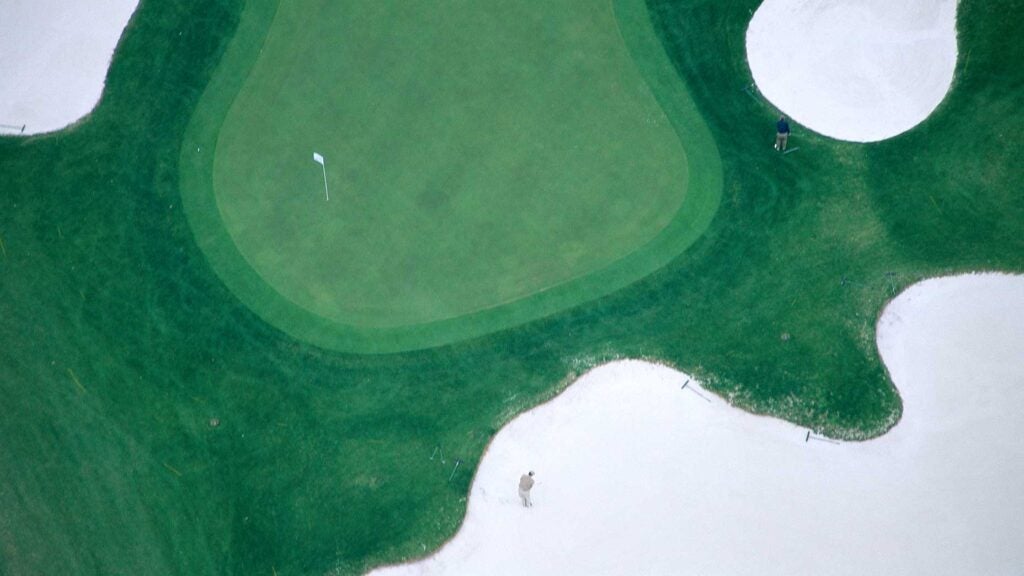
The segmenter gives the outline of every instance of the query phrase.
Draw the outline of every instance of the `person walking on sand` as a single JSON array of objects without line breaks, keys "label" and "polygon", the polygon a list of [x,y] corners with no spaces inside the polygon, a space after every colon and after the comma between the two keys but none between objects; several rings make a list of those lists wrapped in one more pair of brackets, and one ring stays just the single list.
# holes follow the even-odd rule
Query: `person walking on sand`
[{"label": "person walking on sand", "polygon": [[519,482],[518,491],[519,495],[524,507],[532,507],[532,502],[530,496],[530,492],[535,482],[533,478],[534,474],[532,470],[526,474],[522,475]]},{"label": "person walking on sand", "polygon": [[780,117],[777,123],[777,133],[774,148],[779,151],[785,151],[786,149],[790,132],[790,128],[785,116],[780,116]]}]

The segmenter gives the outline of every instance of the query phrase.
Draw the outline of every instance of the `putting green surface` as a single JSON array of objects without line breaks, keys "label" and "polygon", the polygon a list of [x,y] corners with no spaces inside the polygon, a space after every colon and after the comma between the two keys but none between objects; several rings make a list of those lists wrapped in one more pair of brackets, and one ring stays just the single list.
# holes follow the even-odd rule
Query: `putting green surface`
[{"label": "putting green surface", "polygon": [[[267,321],[301,338],[335,349],[385,352],[447,343],[530,320],[616,290],[664,265],[700,235],[718,206],[721,170],[713,141],[658,43],[642,2],[599,3],[583,0],[488,5],[466,2],[329,2],[310,0],[247,9],[240,33],[202,103],[182,155],[185,203],[199,243],[231,290]],[[326,189],[321,167],[312,160],[314,151],[326,157]]]}]

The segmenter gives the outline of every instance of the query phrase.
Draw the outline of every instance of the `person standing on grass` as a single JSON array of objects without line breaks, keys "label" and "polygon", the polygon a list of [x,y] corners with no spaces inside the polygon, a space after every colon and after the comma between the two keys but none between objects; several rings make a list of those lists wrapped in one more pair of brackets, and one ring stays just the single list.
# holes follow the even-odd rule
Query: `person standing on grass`
[{"label": "person standing on grass", "polygon": [[785,116],[780,116],[780,117],[777,123],[777,134],[774,148],[779,151],[785,151],[786,149],[790,132],[790,128]]},{"label": "person standing on grass", "polygon": [[528,472],[528,473],[521,476],[518,489],[519,495],[524,507],[532,507],[532,502],[530,496],[530,492],[535,482],[533,478],[534,474],[533,470]]}]

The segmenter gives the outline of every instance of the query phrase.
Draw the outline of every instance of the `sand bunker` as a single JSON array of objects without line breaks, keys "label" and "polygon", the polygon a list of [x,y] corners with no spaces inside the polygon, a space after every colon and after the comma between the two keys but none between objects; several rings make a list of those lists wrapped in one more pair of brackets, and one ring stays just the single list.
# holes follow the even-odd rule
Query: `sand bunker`
[{"label": "sand bunker", "polygon": [[[780,574],[1011,574],[1023,567],[1024,493],[1018,486],[1024,470],[1024,304],[1024,276],[986,274],[929,280],[912,287],[890,303],[878,325],[878,346],[905,403],[904,419],[885,436],[869,442],[838,444],[806,437],[806,431],[781,421],[745,414],[698,388],[678,371],[642,362],[618,362],[592,370],[552,402],[518,417],[496,436],[472,486],[467,518],[459,534],[437,554],[422,562],[381,570],[373,574],[531,575],[600,574]],[[516,500],[518,475],[529,469],[537,471],[533,509],[523,509]]]},{"label": "sand bunker", "polygon": [[60,129],[77,121],[92,111],[100,98],[113,51],[137,4],[137,0],[8,0],[0,3],[0,21],[3,27],[0,42],[0,135],[44,133]]},{"label": "sand bunker", "polygon": [[799,123],[819,133],[839,139],[862,142],[879,141],[907,131],[927,118],[943,99],[952,82],[957,54],[956,31],[956,0],[765,0],[752,17],[746,40],[748,60],[756,85],[768,100]]}]

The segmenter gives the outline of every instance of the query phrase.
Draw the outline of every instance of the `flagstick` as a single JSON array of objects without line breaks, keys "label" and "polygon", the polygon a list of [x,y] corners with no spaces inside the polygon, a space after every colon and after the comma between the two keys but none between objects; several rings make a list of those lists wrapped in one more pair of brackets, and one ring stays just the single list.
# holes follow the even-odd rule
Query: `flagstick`
[{"label": "flagstick", "polygon": [[325,165],[321,164],[323,170],[323,174],[325,187],[325,191],[326,201],[329,201],[329,193],[327,184],[326,173]]}]

